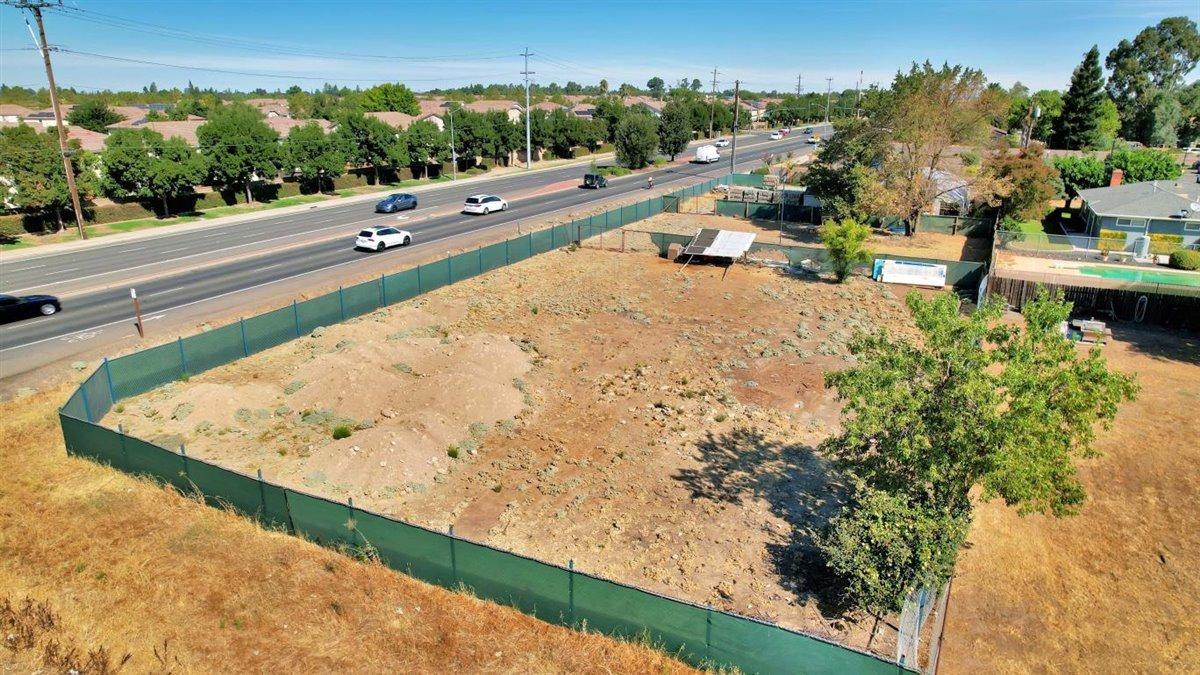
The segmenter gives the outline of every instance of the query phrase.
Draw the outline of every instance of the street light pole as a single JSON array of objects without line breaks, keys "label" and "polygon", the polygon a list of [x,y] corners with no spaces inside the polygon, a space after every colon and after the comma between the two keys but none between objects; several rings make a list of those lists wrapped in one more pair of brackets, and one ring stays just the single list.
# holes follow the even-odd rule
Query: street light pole
[{"label": "street light pole", "polygon": [[532,158],[531,147],[531,121],[530,98],[530,84],[529,75],[536,73],[529,70],[529,56],[533,55],[529,51],[527,46],[522,54],[524,58],[524,69],[521,74],[524,76],[525,92],[526,152],[526,168],[531,169]]},{"label": "street light pole", "polygon": [[57,6],[53,3],[44,1],[17,0],[7,3],[19,9],[27,9],[32,13],[37,25],[39,40],[37,46],[42,54],[49,87],[50,96],[55,118],[61,156],[68,189],[80,239],[87,239],[80,199],[71,160],[71,153],[68,146],[67,130],[62,114],[51,62],[41,11],[42,7]]},{"label": "street light pole", "polygon": [[453,115],[453,106],[448,107],[450,123],[450,147],[452,155],[452,180],[457,180],[457,156],[456,152],[454,128]]},{"label": "street light pole", "polygon": [[827,77],[827,102],[825,114],[825,123],[828,124],[830,120],[831,87],[831,82],[832,78]]},{"label": "street light pole", "polygon": [[731,177],[735,170],[735,162],[737,139],[737,134],[739,122],[739,112],[740,80],[735,80],[734,103],[734,119],[732,133],[732,142],[730,156],[730,171]]}]

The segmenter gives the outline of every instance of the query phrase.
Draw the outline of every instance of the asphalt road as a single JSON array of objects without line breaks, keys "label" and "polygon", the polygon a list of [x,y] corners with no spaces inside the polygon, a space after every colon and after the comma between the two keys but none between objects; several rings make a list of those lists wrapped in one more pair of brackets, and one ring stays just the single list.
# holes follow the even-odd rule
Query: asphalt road
[{"label": "asphalt road", "polygon": [[[177,314],[198,303],[237,294],[300,275],[354,265],[366,256],[393,256],[401,264],[403,252],[441,245],[451,248],[455,237],[526,219],[592,206],[645,190],[647,175],[654,175],[656,188],[676,189],[729,171],[727,159],[711,165],[682,164],[611,180],[609,189],[585,190],[572,187],[538,192],[566,181],[578,181],[586,168],[577,166],[497,178],[421,192],[418,210],[396,215],[373,213],[373,202],[359,202],[176,233],[6,263],[0,272],[2,292],[17,294],[50,293],[63,297],[63,313],[0,326],[0,377],[23,372],[22,363],[44,360],[29,358],[52,341],[71,343],[73,336],[131,320],[129,286],[136,284],[144,316],[155,317],[169,310]],[[354,250],[353,237],[362,226],[387,223],[414,232],[414,246],[376,254]],[[811,152],[805,136],[799,133],[775,142],[764,134],[738,139],[738,168],[744,171],[760,164],[762,152]],[[510,200],[509,210],[484,216],[469,216],[457,212],[467,194],[496,193]],[[70,354],[70,345],[56,344],[56,358]]]}]

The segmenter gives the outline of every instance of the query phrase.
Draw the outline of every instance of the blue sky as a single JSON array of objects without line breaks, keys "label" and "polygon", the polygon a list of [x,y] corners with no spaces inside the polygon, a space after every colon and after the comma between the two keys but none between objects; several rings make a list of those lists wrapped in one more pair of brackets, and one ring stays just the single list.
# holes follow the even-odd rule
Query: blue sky
[{"label": "blue sky", "polygon": [[[520,51],[528,45],[536,81],[595,83],[604,76],[613,87],[624,81],[642,85],[655,74],[672,83],[684,77],[709,81],[716,65],[722,89],[738,78],[750,89],[794,90],[799,73],[806,91],[824,91],[827,76],[835,90],[853,87],[862,69],[864,84],[888,82],[897,69],[915,60],[947,61],[982,68],[990,80],[1009,85],[1017,79],[1034,88],[1065,88],[1072,69],[1092,43],[1100,46],[1102,58],[1117,42],[1168,16],[1185,15],[1200,23],[1200,1],[1061,1],[953,2],[851,1],[818,3],[583,0],[479,2],[274,2],[66,0],[67,9],[46,14],[49,43],[76,51],[244,73],[288,75],[296,79],[186,70],[66,53],[54,55],[59,84],[84,88],[138,88],[148,83],[239,88],[314,87],[325,81],[368,87],[375,81],[399,80],[417,89],[480,82],[517,82],[520,78]],[[21,12],[0,6],[0,81],[13,85],[44,86],[44,75]],[[184,34],[171,36],[143,24],[111,25],[118,19],[170,27]]]}]

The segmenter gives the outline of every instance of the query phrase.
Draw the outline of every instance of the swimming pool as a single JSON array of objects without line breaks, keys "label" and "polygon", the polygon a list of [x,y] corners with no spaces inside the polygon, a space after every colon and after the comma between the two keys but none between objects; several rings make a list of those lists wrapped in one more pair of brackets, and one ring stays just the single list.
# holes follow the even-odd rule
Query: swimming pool
[{"label": "swimming pool", "polygon": [[1108,266],[1082,266],[1077,269],[1080,274],[1090,276],[1127,281],[1156,284],[1167,284],[1200,287],[1200,274],[1193,274]]}]

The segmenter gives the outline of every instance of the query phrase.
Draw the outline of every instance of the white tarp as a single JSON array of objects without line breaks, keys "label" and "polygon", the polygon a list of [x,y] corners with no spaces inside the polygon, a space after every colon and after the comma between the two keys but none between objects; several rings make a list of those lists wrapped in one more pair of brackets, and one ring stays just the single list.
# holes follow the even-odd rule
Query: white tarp
[{"label": "white tarp", "polygon": [[704,255],[718,257],[727,257],[735,259],[739,258],[749,250],[755,238],[755,233],[730,231],[721,230],[712,245],[707,248]]},{"label": "white tarp", "polygon": [[921,286],[928,286],[940,288],[944,287],[946,282],[947,266],[941,264],[894,260],[875,260],[875,277],[882,282]]}]

